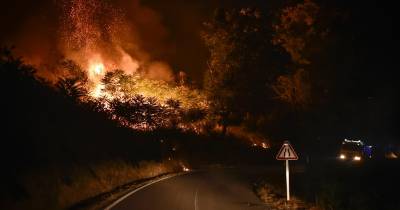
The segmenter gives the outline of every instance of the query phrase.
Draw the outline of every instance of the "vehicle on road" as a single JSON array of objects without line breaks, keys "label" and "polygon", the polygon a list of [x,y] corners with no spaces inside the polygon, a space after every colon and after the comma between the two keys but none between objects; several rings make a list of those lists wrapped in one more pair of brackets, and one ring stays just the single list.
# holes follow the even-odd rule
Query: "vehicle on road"
[{"label": "vehicle on road", "polygon": [[363,160],[365,159],[372,158],[372,146],[368,145],[366,145],[363,141],[359,140],[354,140],[344,139],[341,146],[339,154],[339,159],[343,161],[354,161],[358,162]]}]

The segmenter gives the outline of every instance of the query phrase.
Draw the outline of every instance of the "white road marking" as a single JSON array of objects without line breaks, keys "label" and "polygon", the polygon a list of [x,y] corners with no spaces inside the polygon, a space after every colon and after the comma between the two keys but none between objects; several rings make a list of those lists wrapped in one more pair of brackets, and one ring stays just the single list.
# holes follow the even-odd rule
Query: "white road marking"
[{"label": "white road marking", "polygon": [[179,174],[175,174],[159,179],[146,184],[138,188],[137,188],[123,196],[104,209],[105,210],[109,210],[111,209],[119,203],[128,197],[142,189],[158,182],[171,178],[185,174],[187,173],[181,173]]},{"label": "white road marking", "polygon": [[198,210],[198,203],[197,205],[198,201],[198,189],[197,187],[195,194],[194,204],[195,210]]}]

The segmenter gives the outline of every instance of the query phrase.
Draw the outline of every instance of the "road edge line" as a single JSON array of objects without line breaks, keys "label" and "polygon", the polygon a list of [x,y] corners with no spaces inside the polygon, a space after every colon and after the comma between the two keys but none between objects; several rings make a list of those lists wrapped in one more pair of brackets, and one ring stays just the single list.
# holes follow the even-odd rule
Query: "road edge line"
[{"label": "road edge line", "polygon": [[142,189],[147,187],[151,185],[165,180],[168,179],[179,176],[184,175],[189,173],[177,173],[179,174],[175,174],[165,177],[161,178],[157,180],[152,181],[142,186],[131,191],[120,198],[105,208],[103,209],[106,210],[112,210],[110,209],[116,206],[116,205],[128,197]]}]

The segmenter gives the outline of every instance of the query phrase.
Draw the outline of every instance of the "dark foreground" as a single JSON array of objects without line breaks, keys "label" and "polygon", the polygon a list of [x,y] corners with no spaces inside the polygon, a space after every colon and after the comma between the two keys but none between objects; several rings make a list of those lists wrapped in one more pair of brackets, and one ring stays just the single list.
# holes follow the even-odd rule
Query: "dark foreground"
[{"label": "dark foreground", "polygon": [[[199,171],[165,180],[154,184],[140,190],[118,203],[110,209],[115,210],[126,210],[130,209],[141,210],[192,210],[223,210],[270,209],[254,193],[254,183],[261,180],[276,186],[280,195],[284,196],[284,166],[279,162],[266,167],[242,167],[226,169],[213,169],[205,171]],[[398,199],[398,189],[400,189],[400,161],[373,160],[355,164],[338,162],[334,160],[320,161],[307,164],[301,161],[291,162],[291,181],[292,195],[323,209],[352,210],[395,210],[400,209],[400,203]]]}]

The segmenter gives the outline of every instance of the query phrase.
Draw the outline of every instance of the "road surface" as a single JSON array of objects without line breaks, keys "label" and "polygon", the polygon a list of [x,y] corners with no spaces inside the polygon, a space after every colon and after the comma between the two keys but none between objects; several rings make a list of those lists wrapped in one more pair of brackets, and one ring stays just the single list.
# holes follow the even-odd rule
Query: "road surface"
[{"label": "road surface", "polygon": [[111,208],[111,210],[264,210],[268,209],[258,198],[252,190],[252,182],[245,170],[233,169],[215,169],[210,171],[196,172],[175,177],[161,181],[146,187],[132,194]]}]

